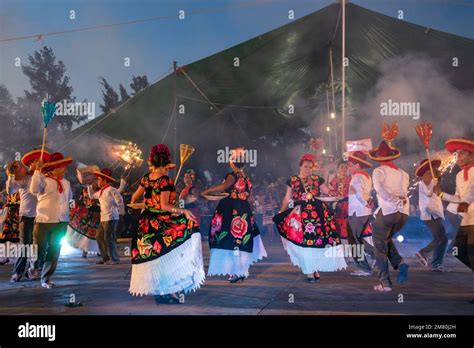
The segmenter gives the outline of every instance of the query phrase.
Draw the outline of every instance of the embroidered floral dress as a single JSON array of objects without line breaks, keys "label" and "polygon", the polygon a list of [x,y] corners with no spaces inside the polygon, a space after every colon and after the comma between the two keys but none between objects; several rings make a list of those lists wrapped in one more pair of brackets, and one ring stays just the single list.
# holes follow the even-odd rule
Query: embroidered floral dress
[{"label": "embroidered floral dress", "polygon": [[248,200],[250,196],[252,188],[252,184],[249,178],[232,172],[226,175],[225,180],[230,176],[234,178],[234,183],[226,191],[230,195],[221,200],[216,208],[211,221],[209,236],[209,241],[211,253],[208,275],[227,275],[247,276],[250,265],[255,262],[267,256],[260,235],[257,225],[256,225],[250,204]]},{"label": "embroidered floral dress", "polygon": [[91,199],[86,195],[82,194],[75,203],[75,207],[70,211],[70,220],[66,236],[68,242],[72,247],[77,248],[83,251],[94,253],[99,253],[99,249],[96,240],[96,234],[100,224],[100,209],[95,199]]},{"label": "embroidered floral dress", "polygon": [[341,238],[346,239],[348,238],[348,198],[351,176],[347,175],[348,176],[340,177],[336,176],[331,180],[330,185],[331,189],[330,194],[336,196],[343,198],[334,203],[334,215],[336,223],[336,227],[339,234]]},{"label": "embroidered floral dress", "polygon": [[334,217],[327,204],[315,198],[320,195],[320,186],[324,183],[324,179],[316,175],[311,175],[304,181],[298,176],[292,176],[286,183],[291,189],[293,206],[277,215],[273,219],[280,233],[284,247],[288,253],[293,264],[300,267],[305,274],[310,274],[316,271],[334,271],[346,267],[340,238],[337,232]]},{"label": "embroidered floral dress", "polygon": [[0,243],[8,242],[12,242],[16,243],[19,242],[19,211],[20,197],[18,191],[12,195],[7,195],[7,200],[4,209],[7,209],[6,217],[3,226],[3,228],[0,232]]},{"label": "embroidered floral dress", "polygon": [[137,235],[132,242],[132,272],[129,292],[135,295],[162,295],[182,291],[189,292],[197,289],[204,280],[201,240],[198,226],[192,220],[188,220],[184,215],[174,215],[161,209],[160,194],[166,191],[170,192],[168,204],[175,205],[176,201],[176,191],[173,180],[167,176],[162,176],[157,179],[151,179],[147,173],[141,180],[140,184],[144,190],[144,199],[145,207],[138,221],[139,226]]}]

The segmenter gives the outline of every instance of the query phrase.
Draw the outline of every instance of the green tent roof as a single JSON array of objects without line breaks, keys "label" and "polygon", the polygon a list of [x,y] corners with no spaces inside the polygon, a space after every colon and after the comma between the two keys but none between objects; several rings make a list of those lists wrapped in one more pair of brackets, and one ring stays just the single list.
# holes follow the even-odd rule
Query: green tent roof
[{"label": "green tent roof", "polygon": [[[287,135],[298,136],[298,131],[316,117],[314,110],[323,103],[326,109],[326,84],[329,79],[329,47],[332,47],[335,78],[340,79],[341,45],[340,4],[333,4],[293,22],[218,53],[182,67],[200,89],[220,110],[210,106],[181,72],[169,75],[135,96],[113,114],[101,116],[72,132],[74,137],[86,132],[98,132],[114,138],[130,140],[136,143],[146,151],[153,145],[163,141],[173,148],[175,123],[170,120],[174,104],[174,90],[177,96],[177,105],[185,108],[185,114],[176,113],[176,143],[188,143],[201,148],[221,148],[225,146],[242,145],[249,146],[263,136]],[[460,62],[474,62],[474,40],[445,33],[386,16],[349,3],[346,8],[346,51],[351,64],[347,71],[347,98],[351,103],[361,101],[369,90],[374,87],[379,76],[378,66],[389,58],[409,53],[419,53],[451,62],[453,56],[458,57]],[[474,90],[474,80],[465,77],[474,75],[474,65],[465,63],[462,69],[452,69],[447,72],[456,88]],[[296,105],[294,114],[287,113],[289,104]],[[234,67],[235,57],[239,58],[239,67]]]}]

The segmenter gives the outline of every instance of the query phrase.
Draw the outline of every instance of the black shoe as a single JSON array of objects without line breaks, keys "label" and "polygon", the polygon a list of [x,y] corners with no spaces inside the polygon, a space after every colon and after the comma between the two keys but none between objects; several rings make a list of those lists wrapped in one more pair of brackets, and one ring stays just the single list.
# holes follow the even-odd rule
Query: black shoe
[{"label": "black shoe", "polygon": [[169,295],[155,295],[154,298],[156,304],[180,304],[180,302],[179,298]]},{"label": "black shoe", "polygon": [[228,280],[230,284],[231,283],[236,283],[241,280],[243,283],[246,277],[244,276],[234,276],[232,277]]},{"label": "black shoe", "polygon": [[313,277],[307,277],[307,282],[310,283],[315,283],[316,281],[317,280]]}]

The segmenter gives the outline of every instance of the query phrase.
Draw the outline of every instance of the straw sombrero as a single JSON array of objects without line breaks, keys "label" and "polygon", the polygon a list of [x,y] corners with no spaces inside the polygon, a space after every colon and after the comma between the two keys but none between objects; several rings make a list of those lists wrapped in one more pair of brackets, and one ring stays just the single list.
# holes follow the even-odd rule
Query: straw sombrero
[{"label": "straw sombrero", "polygon": [[382,141],[378,148],[369,151],[369,158],[375,161],[382,162],[384,162],[391,161],[400,157],[400,150],[394,147],[390,147],[387,143],[386,141]]},{"label": "straw sombrero", "polygon": [[[41,150],[39,149],[35,149],[23,155],[22,159],[21,157],[21,161],[27,168],[31,163],[31,162],[40,158],[41,156]],[[43,158],[44,162],[49,162],[50,160],[50,154],[45,149],[43,153]]]},{"label": "straw sombrero", "polygon": [[455,138],[451,139],[448,139],[445,144],[445,148],[450,152],[452,153],[459,150],[463,150],[468,151],[472,153],[474,153],[474,140],[473,140],[466,138]]},{"label": "straw sombrero", "polygon": [[348,161],[353,163],[357,163],[361,165],[363,167],[369,168],[373,166],[372,165],[371,163],[367,161],[367,156],[361,151],[356,151],[353,153],[348,155]]},{"label": "straw sombrero", "polygon": [[[428,159],[425,159],[421,161],[418,167],[417,167],[415,171],[415,175],[418,177],[422,177],[427,170],[430,170],[429,165]],[[435,169],[439,168],[441,164],[441,160],[435,159],[436,160],[431,160],[431,162],[433,169]]]},{"label": "straw sombrero", "polygon": [[108,181],[109,182],[116,182],[116,178],[115,180],[112,176],[112,172],[111,170],[107,168],[104,168],[99,171],[94,171],[93,174],[99,177],[101,177]]}]

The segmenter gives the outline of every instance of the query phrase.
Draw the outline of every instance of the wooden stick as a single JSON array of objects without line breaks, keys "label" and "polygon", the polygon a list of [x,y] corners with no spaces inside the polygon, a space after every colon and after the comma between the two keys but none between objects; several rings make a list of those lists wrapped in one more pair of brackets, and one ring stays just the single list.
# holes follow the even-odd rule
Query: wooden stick
[{"label": "wooden stick", "polygon": [[433,179],[437,179],[438,178],[434,175],[434,171],[433,169],[431,160],[430,156],[430,152],[428,147],[425,148],[427,156],[427,157],[429,164],[430,171]]},{"label": "wooden stick", "polygon": [[184,162],[182,163],[181,163],[176,176],[174,182],[175,180],[175,184],[177,184],[177,181],[179,177],[181,170],[183,166]]},{"label": "wooden stick", "polygon": [[43,156],[45,148],[46,134],[46,129],[48,128],[44,127],[43,132],[42,146],[40,159],[43,160]]}]

